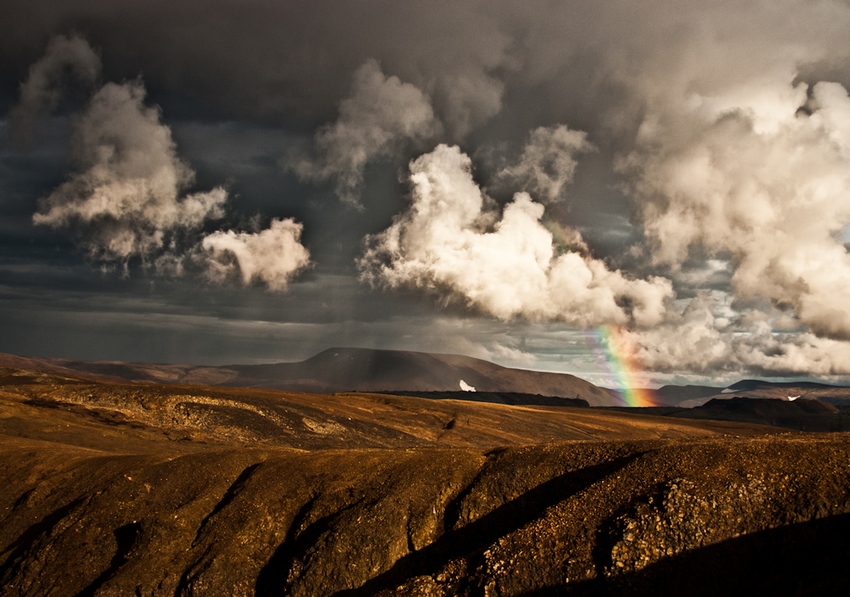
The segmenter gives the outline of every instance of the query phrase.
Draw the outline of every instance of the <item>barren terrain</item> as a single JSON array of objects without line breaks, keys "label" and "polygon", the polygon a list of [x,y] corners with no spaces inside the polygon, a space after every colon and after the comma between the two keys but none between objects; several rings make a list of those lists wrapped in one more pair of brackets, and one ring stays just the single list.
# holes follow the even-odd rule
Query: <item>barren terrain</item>
[{"label": "barren terrain", "polygon": [[304,392],[326,393],[350,391],[390,391],[435,392],[460,391],[460,380],[480,391],[537,394],[554,397],[583,399],[592,405],[612,405],[621,403],[608,391],[570,374],[533,371],[503,367],[487,361],[459,355],[353,348],[331,348],[301,362],[252,365],[204,366],[100,361],[91,362],[62,359],[28,358],[0,353],[0,366],[27,369],[104,381],[123,381],[209,385],[277,389]]},{"label": "barren terrain", "polygon": [[850,437],[842,433],[803,433],[752,423],[659,417],[577,407],[494,404],[363,393],[323,395],[252,389],[105,382],[7,367],[0,372],[0,517],[0,583],[2,595],[597,595],[836,594],[850,589]]}]

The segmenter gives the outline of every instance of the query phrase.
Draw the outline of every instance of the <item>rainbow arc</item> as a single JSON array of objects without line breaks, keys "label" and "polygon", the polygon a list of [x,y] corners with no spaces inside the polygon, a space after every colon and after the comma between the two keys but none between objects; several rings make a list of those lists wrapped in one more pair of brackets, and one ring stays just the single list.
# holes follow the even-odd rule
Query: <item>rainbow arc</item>
[{"label": "rainbow arc", "polygon": [[641,367],[635,358],[633,348],[626,340],[617,326],[606,326],[592,330],[590,336],[593,342],[595,351],[602,354],[618,387],[614,388],[619,391],[623,399],[624,405],[631,407],[643,407],[658,406],[653,390],[649,389]]}]

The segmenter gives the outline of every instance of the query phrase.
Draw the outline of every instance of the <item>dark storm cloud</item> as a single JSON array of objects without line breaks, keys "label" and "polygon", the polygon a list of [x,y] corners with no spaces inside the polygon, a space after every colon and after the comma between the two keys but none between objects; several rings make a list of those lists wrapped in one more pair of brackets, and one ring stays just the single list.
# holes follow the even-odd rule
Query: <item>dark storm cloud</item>
[{"label": "dark storm cloud", "polygon": [[[313,125],[334,119],[339,101],[347,94],[354,71],[370,59],[377,60],[387,75],[400,77],[433,97],[439,117],[453,129],[455,138],[499,112],[503,97],[535,90],[527,109],[537,117],[523,121],[517,140],[536,125],[568,120],[571,128],[586,128],[605,107],[618,103],[618,120],[609,122],[612,128],[639,116],[640,101],[627,107],[612,90],[673,82],[710,84],[717,77],[732,79],[748,71],[757,72],[778,45],[802,47],[798,62],[810,70],[831,68],[832,75],[847,75],[847,69],[834,47],[840,43],[846,11],[840,2],[713,3],[683,2],[673,11],[666,2],[516,2],[394,2],[390,0],[299,2],[253,1],[179,2],[129,0],[118,6],[108,2],[84,0],[72,3],[44,1],[37,12],[26,2],[10,3],[1,41],[5,60],[18,59],[12,70],[21,81],[27,66],[39,58],[53,33],[80,31],[94,46],[108,49],[103,58],[110,78],[134,77],[143,71],[153,88],[184,94],[239,116],[262,117]],[[699,56],[714,35],[731,52],[749,59],[730,71],[725,61]],[[685,80],[680,69],[669,69],[685,61],[694,62]]]},{"label": "dark storm cloud", "polygon": [[502,83],[486,73],[509,65],[507,50],[510,40],[488,16],[487,3],[402,3],[387,1],[360,3],[337,1],[314,3],[286,2],[123,2],[120,7],[108,3],[83,1],[72,6],[59,2],[46,2],[35,12],[25,2],[9,8],[3,39],[7,55],[28,55],[34,62],[50,38],[44,33],[77,29],[96,46],[110,49],[104,58],[108,76],[135,77],[142,68],[153,85],[208,99],[223,110],[243,116],[265,117],[287,122],[300,118],[314,123],[332,118],[338,102],[349,86],[351,73],[369,59],[376,59],[386,69],[432,94],[457,135],[498,110]]}]

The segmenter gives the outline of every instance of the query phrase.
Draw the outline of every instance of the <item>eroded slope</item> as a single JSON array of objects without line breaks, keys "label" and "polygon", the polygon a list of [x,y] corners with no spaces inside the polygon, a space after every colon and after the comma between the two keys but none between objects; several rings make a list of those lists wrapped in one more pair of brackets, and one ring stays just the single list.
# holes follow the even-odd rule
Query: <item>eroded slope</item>
[{"label": "eroded slope", "polygon": [[3,595],[379,595],[715,594],[740,588],[794,595],[797,589],[834,592],[846,588],[850,499],[850,441],[845,434],[765,434],[770,428],[703,421],[684,421],[573,409],[514,407],[367,395],[323,396],[213,389],[99,384],[18,371],[5,371],[0,390],[0,584]]}]

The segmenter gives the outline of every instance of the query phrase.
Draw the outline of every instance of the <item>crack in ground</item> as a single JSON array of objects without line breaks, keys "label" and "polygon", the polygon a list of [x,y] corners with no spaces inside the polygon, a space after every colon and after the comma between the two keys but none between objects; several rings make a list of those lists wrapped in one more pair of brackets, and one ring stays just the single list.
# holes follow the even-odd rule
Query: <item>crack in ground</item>
[{"label": "crack in ground", "polygon": [[202,533],[211,519],[233,501],[236,497],[244,488],[248,481],[254,474],[261,463],[255,463],[245,468],[230,485],[220,500],[216,504],[209,514],[203,519],[197,531],[194,539],[192,543],[192,548],[196,545]]}]

